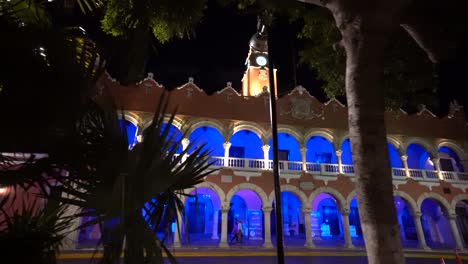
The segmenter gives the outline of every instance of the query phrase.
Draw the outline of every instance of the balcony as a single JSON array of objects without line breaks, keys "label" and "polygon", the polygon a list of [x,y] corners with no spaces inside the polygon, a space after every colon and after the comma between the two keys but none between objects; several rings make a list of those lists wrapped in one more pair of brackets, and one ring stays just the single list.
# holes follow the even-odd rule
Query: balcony
[{"label": "balcony", "polygon": [[[392,178],[402,180],[407,178],[411,178],[417,181],[429,181],[436,182],[442,179],[448,182],[459,182],[468,183],[468,173],[448,171],[440,171],[440,172],[429,170],[416,169],[392,168]],[[235,170],[252,171],[271,170],[273,166],[273,160],[268,160],[268,168],[265,168],[265,159],[236,158],[230,157],[229,158],[213,156],[210,159],[212,166],[220,168],[224,167],[231,168]],[[339,164],[316,163],[306,162],[305,167],[307,172],[315,175],[332,177],[340,174]],[[303,163],[296,161],[279,161],[279,167],[281,172],[291,174],[295,173],[298,174],[303,170]],[[342,164],[341,169],[343,175],[353,177],[355,176],[354,165]]]}]

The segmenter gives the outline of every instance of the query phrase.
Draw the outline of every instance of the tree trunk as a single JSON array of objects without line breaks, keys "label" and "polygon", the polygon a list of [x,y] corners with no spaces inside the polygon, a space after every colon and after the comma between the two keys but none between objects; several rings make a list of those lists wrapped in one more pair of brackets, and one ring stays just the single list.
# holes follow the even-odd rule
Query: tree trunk
[{"label": "tree trunk", "polygon": [[341,10],[338,15],[334,12],[335,18],[343,36],[342,43],[345,48],[347,56],[346,65],[346,91],[348,107],[348,117],[351,146],[355,171],[358,177],[356,189],[361,220],[369,264],[395,264],[404,263],[404,258],[394,203],[391,171],[387,147],[386,132],[384,116],[384,98],[382,86],[383,60],[386,44],[391,35],[398,26],[397,22],[394,26],[391,14],[387,17],[376,15],[383,13],[372,10],[365,15],[357,14],[347,15]]}]

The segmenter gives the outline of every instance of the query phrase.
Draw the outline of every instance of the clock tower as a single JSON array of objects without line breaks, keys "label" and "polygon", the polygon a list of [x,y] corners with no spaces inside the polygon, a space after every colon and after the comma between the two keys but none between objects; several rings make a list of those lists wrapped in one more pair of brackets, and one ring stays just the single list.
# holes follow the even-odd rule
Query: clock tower
[{"label": "clock tower", "polygon": [[[260,19],[257,26],[257,31],[250,40],[249,45],[250,49],[246,61],[247,68],[242,79],[242,96],[256,96],[262,93],[265,88],[268,93],[270,90],[268,65],[269,67],[268,47],[266,26],[262,24]],[[276,69],[274,69],[274,74],[275,86],[276,88]]]}]

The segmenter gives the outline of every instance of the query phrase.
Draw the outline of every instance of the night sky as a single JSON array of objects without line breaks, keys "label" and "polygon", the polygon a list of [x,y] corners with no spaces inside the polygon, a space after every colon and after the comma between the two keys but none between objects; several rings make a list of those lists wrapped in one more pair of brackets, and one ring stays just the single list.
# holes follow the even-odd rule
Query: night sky
[{"label": "night sky", "polygon": [[[241,92],[241,79],[246,68],[245,63],[249,48],[248,44],[250,39],[256,30],[257,17],[253,14],[242,14],[233,8],[221,8],[215,0],[208,0],[208,7],[202,20],[195,30],[193,36],[189,39],[176,39],[164,44],[159,44],[153,40],[153,49],[148,59],[148,71],[154,73],[154,79],[170,90],[186,83],[189,77],[194,77],[195,83],[209,94],[222,89],[226,86],[226,82],[232,82],[235,89]],[[310,93],[321,101],[327,101],[320,87],[322,83],[315,78],[315,74],[304,65],[299,63],[298,51],[303,47],[303,42],[295,37],[301,25],[297,24],[290,24],[287,19],[277,19],[274,23],[272,48],[273,48],[272,60],[278,70],[278,89],[280,97],[298,85],[304,86]],[[439,76],[439,101],[437,107],[428,108],[440,116],[447,114],[449,102],[455,99],[462,105],[468,105],[468,78],[465,77],[468,72],[468,36],[461,36],[462,47],[453,61],[437,65]],[[99,23],[87,25],[87,30],[98,32]],[[468,116],[468,108],[464,111]]]}]

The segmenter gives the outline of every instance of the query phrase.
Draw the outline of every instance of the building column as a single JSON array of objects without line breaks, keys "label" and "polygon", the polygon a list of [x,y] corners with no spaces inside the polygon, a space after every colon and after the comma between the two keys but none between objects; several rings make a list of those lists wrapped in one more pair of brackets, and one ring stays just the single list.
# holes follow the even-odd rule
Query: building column
[{"label": "building column", "polygon": [[177,216],[176,223],[176,227],[174,232],[173,245],[174,247],[179,248],[181,247],[180,236],[181,238],[182,224],[182,218],[179,210],[176,210],[176,218]]},{"label": "building column", "polygon": [[339,174],[343,174],[342,163],[342,150],[336,150],[335,153],[337,158],[338,168],[338,172]]},{"label": "building column", "polygon": [[218,208],[216,209],[214,209],[213,218],[213,228],[211,240],[212,239],[214,240],[219,239],[218,232],[218,227],[219,211],[220,209]]},{"label": "building column", "polygon": [[405,168],[405,173],[407,177],[410,177],[410,174],[408,164],[408,157],[407,155],[404,155],[400,156],[400,157],[403,164],[404,170]]},{"label": "building column", "polygon": [[306,161],[306,157],[307,149],[306,147],[302,147],[300,150],[302,163],[302,169],[303,171],[307,171]]},{"label": "building column", "polygon": [[[184,151],[188,148],[190,141],[188,138],[183,138],[181,142],[182,144],[182,151]],[[183,163],[186,159],[188,154],[187,152],[186,155],[185,153],[181,160]]]},{"label": "building column", "polygon": [[222,215],[221,235],[221,238],[218,246],[221,248],[229,248],[229,246],[227,242],[228,224],[228,218],[229,206],[227,206],[223,205],[221,209]]},{"label": "building column", "polygon": [[262,148],[264,156],[264,169],[267,170],[269,169],[269,154],[270,146],[268,145],[263,145]]},{"label": "building column", "polygon": [[456,246],[456,247],[458,250],[462,250],[464,249],[464,245],[461,239],[459,230],[458,229],[456,222],[456,216],[458,216],[454,213],[451,213],[446,216],[449,221],[452,233],[455,240]]},{"label": "building column", "polygon": [[224,144],[223,142],[224,152],[224,167],[229,167],[229,151],[231,144],[230,142],[225,142]]},{"label": "building column", "polygon": [[[74,217],[70,224],[65,237],[60,248],[62,250],[75,250],[77,246],[79,230],[78,228],[80,224],[81,217]],[[64,214],[65,217],[68,217],[78,213],[79,209],[75,206],[69,206]]]},{"label": "building column", "polygon": [[272,207],[263,207],[262,209],[263,213],[264,229],[264,242],[263,247],[268,248],[273,248],[273,245],[271,239],[271,223],[270,216],[271,218],[271,213],[273,209]]},{"label": "building column", "polygon": [[435,169],[438,176],[440,180],[444,180],[440,171],[440,158],[436,157],[437,158],[431,158],[432,163],[433,161],[434,169]]},{"label": "building column", "polygon": [[311,220],[310,218],[311,208],[303,208],[302,210],[304,217],[305,228],[306,236],[306,242],[304,246],[308,248],[315,248],[315,246],[312,239]]},{"label": "building column", "polygon": [[354,248],[354,246],[352,242],[351,234],[350,234],[349,215],[349,209],[347,209],[342,211],[341,214],[343,227],[343,231],[345,242],[344,248]]},{"label": "building column", "polygon": [[417,212],[413,214],[413,220],[415,224],[418,238],[419,244],[419,248],[426,250],[430,250],[430,249],[427,245],[421,222],[421,218],[422,214],[421,212]]}]

